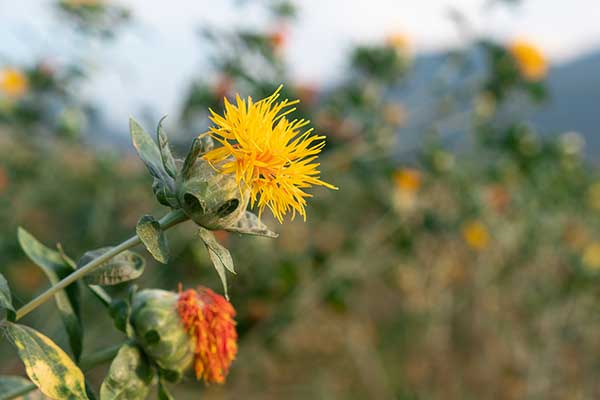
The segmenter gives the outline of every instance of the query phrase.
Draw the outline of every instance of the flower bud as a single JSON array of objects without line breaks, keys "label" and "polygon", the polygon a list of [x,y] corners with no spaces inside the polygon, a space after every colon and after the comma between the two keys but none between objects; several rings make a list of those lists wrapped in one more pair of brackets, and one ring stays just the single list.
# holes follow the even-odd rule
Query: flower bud
[{"label": "flower bud", "polygon": [[131,323],[134,329],[137,340],[145,353],[157,363],[159,367],[174,375],[173,380],[178,380],[186,369],[191,367],[194,356],[194,340],[187,332],[177,312],[177,303],[178,297],[176,293],[155,289],[148,289],[136,293],[132,302]]},{"label": "flower bud", "polygon": [[143,290],[133,296],[130,321],[134,329],[136,339],[146,354],[174,381],[179,380],[183,373],[193,365],[197,379],[203,379],[207,382],[223,383],[228,372],[230,365],[237,353],[237,336],[234,319],[235,311],[230,303],[223,297],[204,287],[200,287],[196,290],[187,290],[178,294],[157,289]]},{"label": "flower bud", "polygon": [[203,159],[198,159],[193,166],[177,185],[177,198],[184,212],[197,224],[211,230],[222,229],[233,225],[243,214],[247,207],[249,199],[249,190],[241,190],[236,180],[236,175],[219,173],[216,168]]}]

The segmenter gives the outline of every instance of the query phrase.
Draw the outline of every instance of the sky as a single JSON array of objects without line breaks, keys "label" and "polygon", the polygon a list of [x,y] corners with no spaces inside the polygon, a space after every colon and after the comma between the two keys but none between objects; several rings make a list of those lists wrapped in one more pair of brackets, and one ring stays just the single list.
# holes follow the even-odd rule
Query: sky
[{"label": "sky", "polygon": [[[133,10],[134,25],[122,32],[114,45],[108,47],[79,40],[57,23],[50,5],[52,0],[22,0],[15,2],[0,0],[0,62],[26,62],[42,57],[60,62],[84,53],[93,54],[95,68],[92,82],[85,89],[86,95],[102,103],[113,121],[126,121],[128,115],[137,112],[142,102],[161,114],[173,112],[180,101],[181,90],[192,77],[200,75],[208,64],[196,31],[201,26],[261,26],[265,17],[257,7],[233,5],[232,1],[134,0],[114,0]],[[565,62],[600,47],[600,8],[598,0],[524,0],[520,6],[489,6],[489,0],[297,0],[299,19],[291,31],[284,55],[295,79],[317,84],[336,78],[351,44],[381,40],[390,34],[399,32],[409,36],[414,53],[434,51],[462,44],[460,37],[448,14],[452,8],[464,14],[475,32],[506,40],[524,38],[538,44],[554,63]]]}]

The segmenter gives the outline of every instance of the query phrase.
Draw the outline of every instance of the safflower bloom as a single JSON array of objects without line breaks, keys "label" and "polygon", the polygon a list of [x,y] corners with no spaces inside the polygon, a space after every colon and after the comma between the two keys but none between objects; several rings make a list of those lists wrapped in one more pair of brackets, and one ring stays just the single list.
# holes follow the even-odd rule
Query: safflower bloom
[{"label": "safflower bloom", "polygon": [[538,81],[544,78],[547,72],[547,62],[542,52],[537,47],[526,41],[518,40],[509,45],[508,50],[515,60],[522,75],[526,80],[534,81]]},{"label": "safflower bloom", "polygon": [[204,287],[200,287],[196,290],[190,289],[180,293],[177,303],[177,310],[185,328],[195,341],[195,350],[194,367],[197,379],[203,379],[208,383],[223,383],[228,372],[229,368],[237,353],[237,334],[235,328],[235,311],[232,305],[223,297]]},{"label": "safflower bloom", "polygon": [[472,248],[476,250],[482,250],[488,247],[490,237],[488,231],[484,224],[480,221],[476,221],[467,222],[463,227],[462,231],[463,237],[466,243]]},{"label": "safflower bloom", "polygon": [[267,206],[280,223],[288,212],[292,211],[292,220],[298,212],[306,221],[306,199],[312,196],[303,190],[313,185],[321,185],[331,189],[337,188],[321,180],[319,176],[317,157],[325,145],[324,136],[311,135],[312,128],[302,131],[311,122],[303,119],[288,120],[287,115],[296,109],[290,107],[297,104],[300,100],[285,100],[277,102],[282,85],[270,96],[255,103],[250,96],[245,101],[237,94],[235,105],[224,99],[225,111],[223,117],[211,110],[211,120],[215,125],[206,133],[222,145],[205,154],[203,158],[222,173],[235,175],[241,191],[250,190],[250,206],[258,205],[259,217]]},{"label": "safflower bloom", "polygon": [[27,92],[29,85],[27,77],[20,71],[16,69],[12,68],[7,68],[0,71],[0,91],[11,97],[16,98],[20,98]]}]

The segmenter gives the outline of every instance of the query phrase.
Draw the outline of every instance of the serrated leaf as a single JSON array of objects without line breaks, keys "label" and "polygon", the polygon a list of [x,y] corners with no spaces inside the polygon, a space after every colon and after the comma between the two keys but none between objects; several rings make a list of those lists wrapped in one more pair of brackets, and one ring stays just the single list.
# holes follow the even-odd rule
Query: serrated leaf
[{"label": "serrated leaf", "polygon": [[174,398],[169,391],[162,379],[159,380],[158,389],[158,399],[161,400],[174,400]]},{"label": "serrated leaf", "polygon": [[200,227],[199,233],[201,238],[206,246],[210,258],[222,282],[224,289],[225,297],[228,298],[228,293],[226,271],[227,269],[232,273],[236,274],[234,267],[232,258],[230,252],[216,240],[215,236],[210,230]]},{"label": "serrated leaf", "polygon": [[145,215],[141,217],[136,226],[136,233],[146,248],[156,260],[164,264],[168,263],[169,255],[169,250],[165,233],[160,226],[160,223],[150,215]]},{"label": "serrated leaf", "polygon": [[100,400],[141,400],[146,399],[150,390],[150,386],[153,376],[153,372],[141,351],[135,345],[127,344],[122,346],[117,355],[113,360],[109,370],[107,376],[101,386],[100,395]]},{"label": "serrated leaf", "polygon": [[245,234],[260,236],[264,236],[272,238],[277,238],[278,234],[272,231],[253,213],[247,210],[236,223],[235,225],[230,227],[226,228],[227,231]]},{"label": "serrated leaf", "polygon": [[159,149],[161,156],[163,166],[168,174],[173,178],[175,178],[177,174],[177,167],[174,158],[170,149],[167,136],[163,128],[162,123],[166,117],[165,115],[159,122],[157,129],[157,138]]},{"label": "serrated leaf", "polygon": [[[9,320],[14,320],[15,314],[15,310],[12,303],[12,297],[10,289],[6,280],[0,272],[0,310],[6,310],[6,314]],[[0,314],[0,318],[2,318],[2,314]]]},{"label": "serrated leaf", "polygon": [[19,376],[0,376],[0,399],[29,400],[45,400],[49,398],[45,396],[37,389],[37,386],[27,379]]},{"label": "serrated leaf", "polygon": [[[107,261],[101,264],[101,266],[87,275],[83,280],[90,285],[114,285],[138,278],[143,273],[145,266],[145,261],[141,256],[134,252],[128,250],[119,254]],[[99,257],[111,249],[111,246],[102,248],[86,252],[77,263],[78,268],[80,268],[96,258]]]},{"label": "serrated leaf", "polygon": [[12,323],[5,323],[5,329],[7,336],[17,349],[19,356],[25,365],[27,375],[43,394],[52,399],[60,400],[69,399],[89,399],[86,393],[83,373],[64,351],[57,346],[51,339],[29,327]]},{"label": "serrated leaf", "polygon": [[[54,285],[74,271],[72,265],[65,261],[59,252],[51,249],[45,246],[24,229],[19,226],[18,233],[18,238],[20,245],[28,257],[41,268],[48,278],[49,282]],[[80,296],[79,287],[76,282],[57,292],[54,296],[69,338],[69,343],[75,359],[78,360],[81,354],[82,348],[83,329],[81,323],[79,302]]]}]

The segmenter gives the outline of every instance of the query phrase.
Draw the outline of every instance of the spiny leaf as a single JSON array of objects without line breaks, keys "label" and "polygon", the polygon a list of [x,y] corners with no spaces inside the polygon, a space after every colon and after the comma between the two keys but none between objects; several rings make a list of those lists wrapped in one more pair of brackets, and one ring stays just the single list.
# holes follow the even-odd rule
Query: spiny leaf
[{"label": "spiny leaf", "polygon": [[[19,226],[18,233],[18,239],[22,248],[28,257],[43,270],[51,284],[54,285],[74,271],[74,268],[67,262],[63,258],[60,253],[45,246],[24,229]],[[78,360],[81,354],[83,332],[80,317],[80,309],[79,305],[80,297],[79,287],[75,282],[63,290],[57,291],[54,296],[64,324],[69,337],[69,343],[75,359]]]},{"label": "spiny leaf", "polygon": [[173,178],[175,178],[177,174],[177,169],[176,165],[175,160],[170,149],[168,141],[168,137],[164,131],[162,124],[166,116],[159,121],[157,132],[157,138],[160,152],[162,160],[163,166],[168,174]]},{"label": "spiny leaf", "polygon": [[112,362],[106,378],[101,386],[100,393],[101,400],[144,400],[148,395],[153,376],[153,372],[143,354],[135,345],[127,344],[122,346],[117,355]]},{"label": "spiny leaf", "polygon": [[37,386],[27,379],[19,376],[0,376],[0,399],[30,400],[45,400],[49,398],[45,396],[37,389]]},{"label": "spiny leaf", "polygon": [[[134,252],[128,250],[121,253],[103,263],[95,270],[87,275],[83,280],[90,285],[114,285],[138,278],[143,273],[145,266],[145,261],[141,256]],[[91,261],[99,257],[111,249],[111,246],[102,248],[86,252],[77,263],[79,269]]]},{"label": "spiny leaf", "polygon": [[228,227],[225,229],[228,231],[244,234],[254,235],[259,236],[264,236],[272,238],[277,238],[278,234],[272,231],[253,213],[247,210],[235,224],[234,226]]},{"label": "spiny leaf", "polygon": [[[6,280],[2,274],[0,274],[0,310],[5,310],[7,315],[8,319],[14,321],[15,315],[15,310],[12,303],[12,297],[10,289]],[[2,317],[2,314],[0,314],[0,317]]]},{"label": "spiny leaf", "polygon": [[194,165],[200,156],[210,150],[214,147],[214,143],[211,137],[207,135],[196,137],[193,141],[190,149],[187,155],[182,168],[182,177],[188,177]]},{"label": "spiny leaf", "polygon": [[232,273],[235,273],[233,262],[230,252],[216,240],[215,235],[210,231],[200,226],[199,234],[206,246],[211,260],[222,282],[224,289],[225,297],[228,298],[228,290],[227,285],[226,270],[228,270]]},{"label": "spiny leaf", "polygon": [[136,233],[146,248],[156,260],[164,264],[168,263],[169,255],[169,251],[166,236],[160,226],[160,223],[150,215],[143,215],[136,226]]},{"label": "spiny leaf", "polygon": [[24,362],[27,374],[32,381],[44,394],[52,399],[61,400],[68,399],[79,400],[84,399],[89,400],[85,390],[84,376],[81,371],[63,350],[58,347],[51,339],[29,327],[11,323],[5,323],[5,330],[9,339],[16,347],[20,358]]}]

